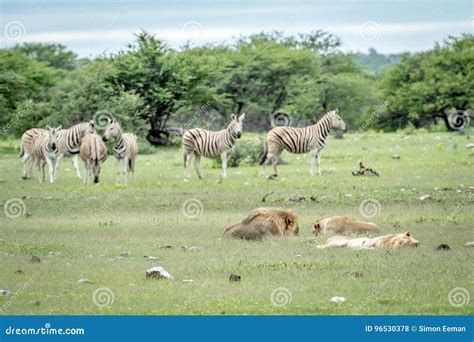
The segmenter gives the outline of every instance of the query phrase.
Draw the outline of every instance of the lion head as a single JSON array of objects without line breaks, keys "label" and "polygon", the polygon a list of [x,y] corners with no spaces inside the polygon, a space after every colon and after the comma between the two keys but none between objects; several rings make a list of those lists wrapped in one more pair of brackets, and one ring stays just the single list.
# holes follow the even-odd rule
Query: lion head
[{"label": "lion head", "polygon": [[381,248],[382,247],[386,246],[393,247],[406,246],[417,247],[420,243],[420,242],[412,237],[411,233],[407,231],[408,232],[396,234],[390,234],[385,237],[380,243]]}]

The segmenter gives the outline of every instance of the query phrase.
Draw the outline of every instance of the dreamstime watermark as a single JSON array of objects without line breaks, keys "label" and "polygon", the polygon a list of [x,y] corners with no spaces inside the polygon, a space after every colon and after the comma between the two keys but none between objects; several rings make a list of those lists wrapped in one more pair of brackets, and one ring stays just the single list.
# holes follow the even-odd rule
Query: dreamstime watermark
[{"label": "dreamstime watermark", "polygon": [[110,120],[112,120],[113,116],[113,115],[110,111],[106,110],[100,110],[96,112],[95,112],[93,116],[93,120],[97,129],[105,129],[107,126]]},{"label": "dreamstime watermark", "polygon": [[28,290],[32,284],[33,283],[33,279],[31,278],[21,286],[18,290],[18,291],[13,294],[2,306],[2,311],[5,312],[20,296]]},{"label": "dreamstime watermark", "polygon": [[179,306],[177,310],[179,316],[181,314],[183,310],[187,308],[189,306],[196,301],[196,298],[200,296],[200,292],[208,287],[208,282],[206,281],[204,281],[198,288],[194,290],[193,294],[192,294],[186,298],[182,305]]},{"label": "dreamstime watermark", "polygon": [[188,22],[187,22],[183,25],[182,30],[183,34],[187,40],[191,40],[191,41],[200,39],[203,33],[204,29],[201,23],[194,21],[190,21]]},{"label": "dreamstime watermark", "polygon": [[26,29],[23,23],[19,21],[9,21],[5,26],[3,31],[4,37],[8,40],[15,42],[21,40],[26,34]]},{"label": "dreamstime watermark", "polygon": [[287,288],[283,287],[279,287],[272,290],[270,297],[270,300],[273,306],[278,307],[284,307],[292,303],[292,295],[291,291]]},{"label": "dreamstime watermark", "polygon": [[6,201],[3,207],[5,216],[11,219],[15,219],[25,215],[26,211],[26,206],[23,200],[22,200],[18,198],[13,198]]},{"label": "dreamstime watermark", "polygon": [[289,115],[285,113],[279,112],[272,114],[271,122],[271,126],[273,127],[284,126],[291,126],[292,121],[292,117]]},{"label": "dreamstime watermark", "polygon": [[456,216],[466,205],[472,198],[474,195],[474,193],[473,192],[469,192],[467,198],[461,201],[454,209],[441,223],[441,227],[445,227],[448,223],[449,222],[453,221]]},{"label": "dreamstime watermark", "polygon": [[448,301],[451,306],[458,308],[465,306],[470,303],[470,296],[469,292],[466,288],[458,287],[454,287],[456,288],[452,288],[448,294]]},{"label": "dreamstime watermark", "polygon": [[371,198],[362,201],[359,206],[359,211],[361,215],[365,218],[373,218],[379,215],[380,215],[382,209],[379,201],[375,199]]},{"label": "dreamstime watermark", "polygon": [[2,135],[6,135],[10,129],[14,127],[22,116],[33,107],[33,103],[34,102],[30,101],[23,106],[18,109],[16,115],[12,118],[5,124],[0,131],[1,136]]},{"label": "dreamstime watermark", "polygon": [[357,314],[366,307],[369,303],[375,299],[384,288],[386,285],[386,283],[387,282],[383,281],[376,286],[375,286],[370,294],[364,298],[362,302],[354,308],[352,314]]},{"label": "dreamstime watermark", "polygon": [[461,131],[468,127],[470,123],[470,116],[468,112],[463,110],[449,109],[451,110],[446,111],[446,114],[448,119],[447,121],[449,126],[452,130]]},{"label": "dreamstime watermark", "polygon": [[380,27],[377,22],[373,21],[367,21],[362,24],[359,29],[359,34],[362,39],[371,41],[376,39],[380,37],[381,33]]},{"label": "dreamstime watermark", "polygon": [[109,288],[105,287],[101,287],[94,290],[94,291],[92,295],[92,300],[94,304],[95,305],[100,308],[104,308],[110,306],[114,303],[115,299],[115,297],[114,292]]},{"label": "dreamstime watermark", "polygon": [[383,104],[375,106],[374,110],[371,114],[362,124],[357,130],[356,133],[359,134],[361,133],[369,126],[378,118],[379,118],[381,114],[386,108],[389,104],[388,100],[386,100]]},{"label": "dreamstime watermark", "polygon": [[199,199],[195,198],[191,198],[184,201],[181,208],[182,213],[186,218],[193,219],[200,217],[203,213],[204,210],[202,202]]}]

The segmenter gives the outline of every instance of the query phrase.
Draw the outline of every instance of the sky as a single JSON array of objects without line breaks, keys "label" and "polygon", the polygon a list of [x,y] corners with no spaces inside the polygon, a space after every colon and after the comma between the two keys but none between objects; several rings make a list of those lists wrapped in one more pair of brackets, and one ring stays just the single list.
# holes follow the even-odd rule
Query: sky
[{"label": "sky", "polygon": [[314,0],[276,1],[266,0],[190,0],[162,1],[140,0],[136,1],[114,0],[97,1],[90,0],[72,1],[60,0],[0,0],[0,47],[8,47],[25,42],[51,42],[63,44],[82,57],[93,57],[103,53],[113,53],[126,48],[127,44],[133,42],[134,34],[144,29],[167,41],[170,46],[178,48],[188,42],[193,46],[226,42],[230,42],[237,37],[265,31],[279,30],[288,35],[309,32],[321,29],[338,36],[342,41],[342,51],[366,51],[371,47],[382,53],[416,52],[431,49],[436,42],[441,42],[450,35],[459,35],[463,33],[474,33],[474,0],[432,0],[367,0],[363,1],[351,0]]}]

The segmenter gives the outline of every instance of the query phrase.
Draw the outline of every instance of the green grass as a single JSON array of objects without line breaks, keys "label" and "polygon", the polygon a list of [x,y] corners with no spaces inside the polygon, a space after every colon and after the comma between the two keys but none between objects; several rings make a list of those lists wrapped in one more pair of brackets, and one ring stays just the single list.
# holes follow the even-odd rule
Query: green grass
[{"label": "green grass", "polygon": [[[331,139],[322,154],[322,170],[336,169],[335,173],[326,172],[320,177],[310,177],[308,156],[283,154],[288,165],[280,166],[280,180],[268,181],[259,177],[259,167],[241,167],[228,169],[229,179],[217,183],[219,171],[211,160],[204,160],[201,165],[205,179],[183,182],[182,157],[180,149],[162,149],[154,155],[140,155],[137,161],[136,182],[128,186],[115,186],[115,161],[111,155],[102,169],[100,186],[84,186],[76,179],[69,158],[62,161],[57,184],[21,180],[17,141],[0,141],[0,205],[13,198],[22,198],[26,207],[25,215],[14,220],[0,214],[0,288],[16,292],[16,297],[0,297],[3,314],[348,314],[473,314],[473,249],[463,245],[474,240],[472,195],[467,189],[474,184],[474,155],[464,145],[473,140],[455,134],[433,133],[412,135],[388,134],[349,135],[343,140]],[[383,234],[409,230],[422,244],[417,248],[369,250],[317,250],[316,245],[325,241],[325,237],[311,237],[311,223],[324,215],[345,215],[364,220],[359,211],[360,202],[371,197],[381,203],[381,213],[368,221],[378,222]],[[299,216],[300,236],[260,242],[241,241],[222,238],[224,227],[245,217],[251,209],[262,205],[293,207]],[[145,261],[144,255],[158,257],[162,266],[174,276],[173,281],[145,279],[145,270],[156,264]],[[465,288],[471,295],[470,303],[458,308],[448,304],[448,293],[455,287]],[[100,287],[110,288],[115,299],[111,305],[100,309],[93,301],[93,292]],[[191,219],[182,214],[182,203],[191,198],[199,199],[204,210],[199,217]],[[281,307],[272,305],[271,292],[281,286],[291,292],[291,301]],[[353,177],[350,172],[358,169],[358,160],[380,172],[380,177]],[[328,301],[333,296],[347,297],[346,303],[336,304]],[[229,283],[230,273],[241,275],[241,283]],[[434,249],[441,243],[449,244],[451,251],[443,252]],[[181,246],[197,246],[203,250],[197,252],[183,251]],[[304,202],[291,203],[288,197],[306,197]],[[95,284],[77,284],[80,278],[91,279]],[[41,257],[41,263],[29,262],[32,254]],[[270,191],[276,191],[263,204],[262,197]],[[430,200],[420,203],[419,196],[430,194]],[[363,277],[354,277],[350,272],[361,272]],[[173,249],[158,249],[163,245],[172,245]],[[120,257],[121,252],[129,252],[129,257]],[[393,153],[401,156],[400,160],[392,159]]]}]

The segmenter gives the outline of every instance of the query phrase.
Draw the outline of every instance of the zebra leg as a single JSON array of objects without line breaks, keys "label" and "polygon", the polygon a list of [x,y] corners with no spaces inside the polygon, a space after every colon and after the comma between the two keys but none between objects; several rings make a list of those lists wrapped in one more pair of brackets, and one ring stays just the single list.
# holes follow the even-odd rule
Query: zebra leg
[{"label": "zebra leg", "polygon": [[[314,176],[314,165],[318,156],[318,151],[316,150],[314,150],[309,152],[310,160],[310,175],[313,176]],[[319,170],[319,167],[318,168]]]},{"label": "zebra leg", "polygon": [[37,164],[38,170],[39,171],[41,171],[40,180],[40,182],[44,182],[46,178],[45,175],[45,169],[46,163],[42,160],[38,160]]},{"label": "zebra leg", "polygon": [[116,184],[120,184],[121,182],[121,159],[117,158],[116,159],[116,165],[117,169],[116,174]]},{"label": "zebra leg", "polygon": [[317,162],[317,172],[318,176],[321,176],[320,163],[320,151],[318,151],[316,156]]},{"label": "zebra leg", "polygon": [[135,162],[135,157],[131,157],[133,158],[130,158],[130,166],[129,170],[131,178],[131,181],[134,182],[134,178]]},{"label": "zebra leg", "polygon": [[124,183],[127,184],[128,182],[128,165],[129,159],[128,157],[124,157],[123,162],[123,173]]},{"label": "zebra leg", "polygon": [[88,179],[88,163],[86,160],[84,163],[84,175],[83,184],[86,185],[87,185]]},{"label": "zebra leg", "polygon": [[[30,161],[32,156],[26,152],[25,153],[21,158],[22,168],[22,177],[23,179],[27,179],[28,178],[27,167],[31,164]],[[30,173],[31,175],[31,170]]]},{"label": "zebra leg", "polygon": [[199,169],[200,164],[201,156],[197,154],[195,154],[194,166],[195,166],[196,173],[199,179],[202,179],[202,176]]},{"label": "zebra leg", "polygon": [[80,179],[81,179],[81,176],[79,168],[78,159],[78,154],[73,154],[71,157],[72,163],[74,168],[76,172],[77,177]]},{"label": "zebra leg", "polygon": [[227,164],[227,152],[223,152],[222,154],[221,152],[222,169],[221,174],[221,178],[225,179],[226,177],[227,179],[227,172],[226,174]]},{"label": "zebra leg", "polygon": [[46,162],[48,166],[49,177],[50,179],[50,183],[54,183],[54,166],[53,162],[50,158],[46,158]]},{"label": "zebra leg", "polygon": [[33,167],[35,163],[35,159],[34,157],[30,155],[30,158],[28,164],[29,170],[27,176],[28,177],[33,177]]},{"label": "zebra leg", "polygon": [[185,151],[184,154],[184,158],[185,176],[185,180],[189,180],[190,179],[190,175],[189,168],[191,161],[193,155],[192,152],[189,152]]},{"label": "zebra leg", "polygon": [[269,153],[271,159],[270,159],[272,163],[274,172],[273,176],[276,177],[278,176],[277,167],[278,162],[280,158],[280,153],[271,154]]}]

